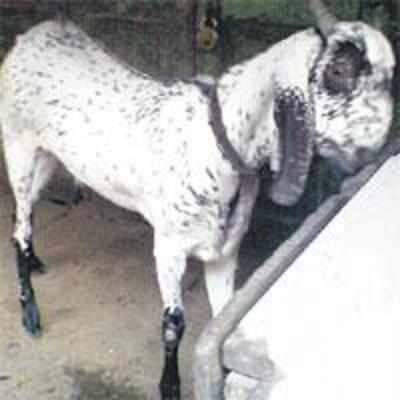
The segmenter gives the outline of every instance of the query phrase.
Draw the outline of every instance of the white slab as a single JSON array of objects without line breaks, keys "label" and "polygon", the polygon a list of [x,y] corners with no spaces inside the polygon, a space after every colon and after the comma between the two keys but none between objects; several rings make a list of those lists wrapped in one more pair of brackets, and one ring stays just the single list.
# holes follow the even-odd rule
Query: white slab
[{"label": "white slab", "polygon": [[249,334],[254,333],[259,337],[261,326],[268,344],[269,356],[276,364],[282,377],[275,385],[270,396],[269,400],[396,400],[400,398],[400,156],[386,163],[371,180],[325,229],[289,270],[263,298],[245,320],[243,327]]}]

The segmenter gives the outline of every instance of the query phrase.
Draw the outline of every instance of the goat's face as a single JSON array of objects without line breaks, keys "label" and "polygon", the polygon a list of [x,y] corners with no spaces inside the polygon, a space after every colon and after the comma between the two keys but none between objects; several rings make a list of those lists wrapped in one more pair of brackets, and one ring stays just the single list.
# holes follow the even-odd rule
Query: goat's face
[{"label": "goat's face", "polygon": [[370,161],[385,142],[390,126],[392,115],[391,85],[394,65],[394,57],[390,45],[384,36],[378,31],[362,23],[350,23],[342,22],[337,24],[327,40],[310,78],[310,83],[314,106],[316,135],[315,141],[318,153],[324,157],[334,160],[346,173],[353,173]]}]

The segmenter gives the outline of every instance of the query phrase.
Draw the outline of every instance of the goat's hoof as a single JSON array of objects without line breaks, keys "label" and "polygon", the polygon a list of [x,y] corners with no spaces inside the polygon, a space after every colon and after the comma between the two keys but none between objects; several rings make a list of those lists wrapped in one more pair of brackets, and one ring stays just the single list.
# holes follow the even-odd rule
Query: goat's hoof
[{"label": "goat's hoof", "polygon": [[177,386],[173,385],[175,386],[170,386],[161,391],[161,400],[180,400],[181,398],[180,394],[180,390],[179,386]]},{"label": "goat's hoof", "polygon": [[29,259],[29,266],[30,272],[36,273],[38,274],[42,274],[46,273],[47,269],[45,265],[36,255],[32,254]]},{"label": "goat's hoof", "polygon": [[23,305],[22,314],[22,319],[23,325],[29,334],[34,337],[39,337],[41,333],[41,328],[39,311],[35,302],[30,301]]}]

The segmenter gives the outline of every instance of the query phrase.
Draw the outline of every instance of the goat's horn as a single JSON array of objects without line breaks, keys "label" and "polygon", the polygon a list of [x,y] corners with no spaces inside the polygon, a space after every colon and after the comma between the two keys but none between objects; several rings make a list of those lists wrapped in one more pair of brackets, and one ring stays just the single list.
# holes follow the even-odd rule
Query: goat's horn
[{"label": "goat's horn", "polygon": [[326,37],[332,32],[334,25],[339,21],[327,8],[322,2],[321,0],[308,0],[308,4],[311,11],[313,13],[317,23],[317,25],[323,35]]}]

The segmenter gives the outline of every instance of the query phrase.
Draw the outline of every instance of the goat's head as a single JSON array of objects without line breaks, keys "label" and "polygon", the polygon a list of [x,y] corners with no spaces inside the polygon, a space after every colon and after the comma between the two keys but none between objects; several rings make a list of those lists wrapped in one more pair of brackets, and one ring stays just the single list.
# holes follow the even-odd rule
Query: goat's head
[{"label": "goat's head", "polygon": [[326,41],[325,47],[316,65],[311,78],[310,87],[313,98],[315,116],[316,140],[317,151],[323,156],[333,160],[346,172],[353,173],[372,159],[385,142],[391,121],[393,104],[391,96],[391,86],[394,63],[394,57],[389,43],[380,32],[362,23],[347,23],[343,22],[336,24]]},{"label": "goat's head", "polygon": [[[380,32],[362,22],[339,22],[329,12],[319,0],[308,0],[315,15],[322,40],[321,51],[309,75],[309,100],[312,105],[311,109],[303,110],[296,101],[296,119],[312,120],[310,124],[302,123],[294,127],[295,132],[281,136],[283,157],[280,173],[277,180],[272,185],[270,195],[273,200],[284,205],[292,205],[303,192],[314,147],[321,156],[332,161],[346,173],[354,173],[361,167],[372,160],[374,156],[384,144],[387,137],[391,121],[393,104],[391,96],[391,86],[394,64],[394,57],[389,42]],[[294,128],[287,126],[287,111],[284,120],[277,121],[280,131]]]}]

